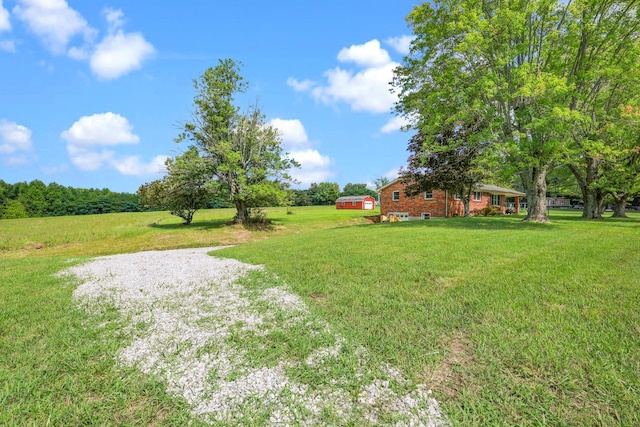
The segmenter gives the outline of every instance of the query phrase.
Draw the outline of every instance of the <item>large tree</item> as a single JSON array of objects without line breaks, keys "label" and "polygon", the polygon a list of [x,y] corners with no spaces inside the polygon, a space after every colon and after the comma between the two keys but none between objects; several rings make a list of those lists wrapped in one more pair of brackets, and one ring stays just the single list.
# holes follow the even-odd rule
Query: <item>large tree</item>
[{"label": "large tree", "polygon": [[210,174],[206,173],[208,166],[207,162],[199,154],[195,147],[190,147],[186,152],[174,158],[167,159],[165,163],[167,174],[162,180],[156,180],[140,186],[137,193],[143,206],[169,210],[171,214],[182,218],[185,225],[190,224],[196,211],[203,208],[216,196],[217,185],[208,178]]},{"label": "large tree", "polygon": [[340,186],[336,183],[323,182],[318,184],[316,183],[311,183],[309,188],[308,193],[311,198],[313,205],[329,205],[334,204],[336,200],[340,194]]},{"label": "large tree", "polygon": [[408,149],[411,154],[408,159],[408,165],[406,169],[401,169],[400,176],[406,184],[406,194],[411,197],[426,191],[431,191],[435,189],[446,190],[459,195],[464,207],[464,217],[470,216],[470,201],[475,186],[482,180],[487,178],[489,173],[483,160],[489,147],[487,142],[473,139],[484,126],[482,119],[462,123],[445,124],[435,135],[426,135],[420,131],[411,138]]},{"label": "large tree", "polygon": [[345,185],[340,193],[340,197],[345,196],[363,196],[368,195],[373,197],[377,199],[378,195],[376,191],[367,188],[367,184],[363,183],[347,183]]},{"label": "large tree", "polygon": [[257,105],[252,106],[244,114],[234,103],[235,97],[245,91],[249,85],[240,74],[240,64],[230,59],[220,60],[217,66],[208,69],[193,83],[196,91],[192,120],[182,125],[182,133],[176,138],[176,142],[189,141],[206,161],[207,167],[201,172],[216,183],[219,192],[223,192],[236,209],[235,222],[244,223],[250,220],[253,214],[259,206],[283,204],[288,198],[287,189],[292,180],[286,171],[298,165],[294,160],[288,158],[282,149],[281,140],[277,130],[268,124]]},{"label": "large tree", "polygon": [[563,46],[559,57],[566,64],[560,75],[566,82],[569,89],[566,103],[568,121],[571,125],[567,153],[567,163],[576,178],[584,200],[583,218],[600,218],[604,207],[605,194],[620,194],[626,191],[622,188],[618,189],[607,187],[616,182],[625,183],[624,175],[628,175],[628,168],[622,167],[619,160],[625,157],[629,139],[635,140],[634,136],[627,133],[627,140],[615,140],[612,136],[620,133],[620,129],[637,128],[639,117],[634,114],[619,114],[623,112],[633,111],[638,105],[638,93],[640,89],[640,71],[637,66],[640,61],[640,35],[639,2],[635,0],[584,0],[569,2],[567,9],[567,21],[573,23],[564,27]]},{"label": "large tree", "polygon": [[484,116],[490,125],[486,133],[486,138],[498,143],[505,159],[517,168],[529,205],[526,220],[547,221],[545,201],[547,173],[562,163],[568,164],[578,179],[585,178],[581,184],[585,198],[585,213],[591,204],[592,193],[596,190],[588,173],[595,176],[601,158],[604,124],[612,122],[610,112],[637,94],[637,34],[638,30],[637,1],[593,0],[536,0],[490,1],[437,0],[417,6],[407,18],[415,36],[410,53],[396,72],[395,87],[400,93],[397,111],[411,120],[416,130],[471,114]]}]

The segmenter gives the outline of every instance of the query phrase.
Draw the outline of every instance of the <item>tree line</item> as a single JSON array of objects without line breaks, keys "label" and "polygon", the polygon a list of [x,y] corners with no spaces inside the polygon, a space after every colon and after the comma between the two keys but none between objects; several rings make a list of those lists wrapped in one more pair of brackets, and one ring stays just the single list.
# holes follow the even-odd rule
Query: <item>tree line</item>
[{"label": "tree line", "polygon": [[[107,189],[87,189],[64,186],[53,182],[47,185],[39,180],[10,184],[0,179],[0,219],[12,219],[19,218],[112,213],[125,212],[141,212],[155,209],[140,203],[140,195],[124,192],[114,192]],[[338,197],[358,195],[370,195],[377,198],[376,191],[369,189],[365,183],[357,184],[347,183],[341,191],[339,184],[330,182],[312,183],[308,189],[289,189],[284,203],[278,205],[268,204],[261,207],[276,206],[296,206],[333,205]],[[205,209],[228,208],[233,206],[228,202],[222,199],[210,198],[198,208]]]},{"label": "tree line", "polygon": [[[139,195],[125,192],[114,192],[107,189],[88,189],[68,187],[53,182],[47,185],[39,180],[10,184],[0,179],[0,219],[10,219],[36,217],[97,214],[127,212],[140,212],[154,209],[141,203]],[[312,183],[308,189],[288,189],[286,200],[281,206],[333,205],[338,197],[354,195],[370,195],[377,197],[376,192],[370,189],[364,184],[346,184],[342,190],[337,183],[324,182],[320,183]],[[210,198],[200,208],[207,209],[232,207],[231,203],[222,199]]]},{"label": "tree line", "polygon": [[0,219],[10,219],[19,218],[95,214],[125,212],[137,212],[144,209],[139,200],[137,194],[113,192],[107,189],[82,189],[63,186],[54,182],[46,185],[40,180],[10,184],[0,179]]}]

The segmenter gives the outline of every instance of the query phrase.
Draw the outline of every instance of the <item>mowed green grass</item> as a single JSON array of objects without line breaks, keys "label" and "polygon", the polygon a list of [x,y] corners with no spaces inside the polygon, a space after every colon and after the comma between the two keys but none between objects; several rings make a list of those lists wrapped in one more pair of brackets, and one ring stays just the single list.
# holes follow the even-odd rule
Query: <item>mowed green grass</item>
[{"label": "mowed green grass", "polygon": [[380,359],[398,366],[416,381],[428,384],[455,425],[640,425],[640,219],[637,214],[626,220],[582,221],[577,212],[552,212],[552,224],[521,224],[521,217],[463,218],[370,225],[327,230],[282,237],[231,248],[215,253],[255,264],[263,264],[309,302],[315,313],[328,320],[344,334],[366,346]]},{"label": "mowed green grass", "polygon": [[54,275],[61,270],[90,256],[159,249],[244,243],[285,234],[366,222],[360,212],[311,207],[303,209],[293,209],[294,215],[289,215],[284,208],[266,210],[273,223],[269,227],[253,229],[227,225],[233,216],[233,210],[206,210],[197,213],[193,224],[187,227],[166,212],[59,217],[0,221],[0,426],[137,425],[199,426],[204,424],[191,416],[185,402],[167,395],[163,384],[157,380],[118,365],[113,358],[131,337],[119,335],[116,323],[106,322],[119,318],[115,311],[100,317],[92,317],[77,309],[72,298],[72,292],[78,284]]},{"label": "mowed green grass", "polygon": [[187,228],[164,212],[0,221],[0,425],[114,425],[182,425],[192,421],[183,402],[167,396],[157,381],[116,365],[112,358],[128,337],[97,334],[92,326],[102,322],[76,310],[70,294],[76,285],[54,276],[71,258],[142,250],[227,244],[240,244],[214,254],[266,266],[268,272],[306,299],[312,311],[354,342],[365,345],[376,359],[396,365],[415,381],[427,383],[454,425],[640,425],[640,215],[623,220],[582,221],[577,212],[552,212],[552,224],[524,224],[518,216],[420,221],[408,223],[366,224],[359,211],[337,211],[332,207],[294,208],[291,216],[282,208],[267,212],[274,223],[264,230],[225,225],[234,213],[228,209],[199,212],[193,225]]},{"label": "mowed green grass", "polygon": [[138,251],[239,244],[290,233],[363,223],[362,211],[340,210],[328,206],[314,207],[292,208],[289,215],[286,208],[268,208],[264,211],[272,222],[270,226],[246,228],[229,224],[235,213],[235,209],[222,209],[202,210],[197,212],[192,223],[188,226],[183,225],[180,219],[163,212],[128,213],[7,220],[0,221],[0,259],[29,256],[90,255],[103,255]]}]

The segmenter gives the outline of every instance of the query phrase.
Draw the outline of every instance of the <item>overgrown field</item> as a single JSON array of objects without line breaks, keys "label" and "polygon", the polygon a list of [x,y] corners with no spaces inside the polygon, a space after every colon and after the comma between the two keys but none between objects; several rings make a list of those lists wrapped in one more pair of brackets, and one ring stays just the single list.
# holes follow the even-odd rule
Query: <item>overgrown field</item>
[{"label": "overgrown field", "polygon": [[290,216],[282,208],[268,213],[276,221],[266,230],[224,225],[234,214],[230,211],[199,212],[193,225],[187,228],[164,212],[0,221],[0,418],[0,425],[67,425],[90,424],[180,425],[192,421],[185,403],[167,396],[158,381],[115,365],[113,358],[124,337],[99,335],[90,327],[106,319],[90,319],[74,308],[71,293],[75,285],[51,275],[67,266],[70,258],[143,250],[244,243],[215,253],[253,264],[264,264],[273,281],[283,282],[306,301],[313,313],[353,342],[363,345],[376,360],[398,366],[407,377],[428,384],[454,425],[640,425],[640,215],[623,220],[582,221],[577,212],[551,212],[552,224],[522,224],[519,216],[437,220],[384,224],[365,224],[361,212],[337,211],[333,207],[295,208]]}]

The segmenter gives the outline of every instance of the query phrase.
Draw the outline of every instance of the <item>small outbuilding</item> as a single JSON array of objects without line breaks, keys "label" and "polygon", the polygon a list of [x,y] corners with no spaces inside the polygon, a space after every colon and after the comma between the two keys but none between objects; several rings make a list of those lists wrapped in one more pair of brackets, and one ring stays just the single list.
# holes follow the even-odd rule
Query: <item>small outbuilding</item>
[{"label": "small outbuilding", "polygon": [[347,196],[341,197],[336,200],[336,209],[344,209],[367,210],[373,210],[375,206],[375,199],[369,195],[363,196]]}]

